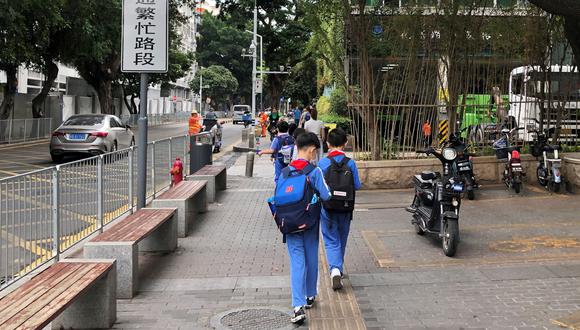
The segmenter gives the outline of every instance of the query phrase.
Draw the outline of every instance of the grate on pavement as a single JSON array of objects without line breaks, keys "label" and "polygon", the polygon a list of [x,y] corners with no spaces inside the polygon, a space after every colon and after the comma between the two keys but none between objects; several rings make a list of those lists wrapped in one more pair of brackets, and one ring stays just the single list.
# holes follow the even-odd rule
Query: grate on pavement
[{"label": "grate on pavement", "polygon": [[220,325],[226,329],[238,330],[259,329],[283,329],[288,328],[289,324],[290,324],[289,315],[279,310],[263,308],[254,308],[252,309],[242,309],[230,311],[224,314],[222,314],[219,320]]}]

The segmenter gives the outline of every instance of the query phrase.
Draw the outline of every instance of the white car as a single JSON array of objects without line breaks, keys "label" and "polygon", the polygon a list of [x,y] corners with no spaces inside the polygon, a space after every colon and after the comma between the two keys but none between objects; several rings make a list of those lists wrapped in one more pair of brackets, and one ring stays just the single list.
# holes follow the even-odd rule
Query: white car
[{"label": "white car", "polygon": [[243,120],[242,118],[244,114],[246,111],[251,112],[251,107],[247,105],[234,105],[233,110],[233,124],[237,124],[239,123],[243,124]]},{"label": "white car", "polygon": [[128,125],[124,125],[118,117],[112,115],[92,114],[86,114],[84,115],[74,115],[70,117],[59,127],[52,134],[50,145],[50,152],[53,162],[58,163],[62,162],[65,156],[79,154],[97,155],[122,149],[134,145],[135,141],[134,135],[131,129]]}]

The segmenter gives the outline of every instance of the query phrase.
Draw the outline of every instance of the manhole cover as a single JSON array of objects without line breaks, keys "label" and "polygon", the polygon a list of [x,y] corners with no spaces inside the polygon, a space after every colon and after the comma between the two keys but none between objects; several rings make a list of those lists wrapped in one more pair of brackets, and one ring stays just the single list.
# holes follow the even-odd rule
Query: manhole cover
[{"label": "manhole cover", "polygon": [[280,309],[264,308],[241,308],[243,309],[231,310],[220,314],[213,318],[211,324],[217,329],[245,330],[254,329],[275,329],[279,330],[284,329],[295,329],[290,322],[290,317],[288,313]]}]

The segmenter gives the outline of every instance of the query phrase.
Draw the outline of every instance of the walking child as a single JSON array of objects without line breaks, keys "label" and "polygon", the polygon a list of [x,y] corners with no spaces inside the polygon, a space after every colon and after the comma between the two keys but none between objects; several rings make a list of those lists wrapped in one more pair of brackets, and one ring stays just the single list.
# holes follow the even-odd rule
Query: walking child
[{"label": "walking child", "polygon": [[353,214],[355,199],[355,191],[361,188],[358,170],[354,161],[346,156],[343,150],[347,143],[347,135],[342,129],[336,128],[329,133],[328,139],[329,155],[320,161],[319,166],[324,174],[326,182],[330,188],[332,196],[330,201],[323,203],[321,218],[321,227],[333,289],[338,290],[343,287],[342,279],[346,246],[350,230],[350,226]]},{"label": "walking child", "polygon": [[306,319],[305,308],[312,308],[317,294],[319,230],[321,206],[321,200],[325,201],[330,199],[330,192],[324,180],[322,171],[309,162],[316,158],[320,144],[317,135],[308,133],[298,136],[296,143],[298,150],[298,159],[291,162],[289,166],[284,169],[276,185],[276,191],[273,200],[275,211],[274,217],[279,228],[284,235],[290,260],[290,268],[293,314],[290,322],[301,324]]},{"label": "walking child", "polygon": [[281,121],[278,125],[278,129],[279,133],[273,140],[270,149],[263,150],[258,153],[260,156],[266,154],[271,154],[274,161],[275,173],[274,181],[277,181],[283,169],[289,165],[292,160],[293,150],[294,150],[295,140],[292,136],[288,134],[289,125],[286,121]]}]

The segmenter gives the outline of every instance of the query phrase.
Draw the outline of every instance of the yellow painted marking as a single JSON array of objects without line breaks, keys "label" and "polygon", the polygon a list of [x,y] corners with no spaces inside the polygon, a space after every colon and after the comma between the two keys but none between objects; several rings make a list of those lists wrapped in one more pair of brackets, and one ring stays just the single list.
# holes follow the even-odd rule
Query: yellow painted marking
[{"label": "yellow painted marking", "polygon": [[578,311],[566,317],[558,319],[559,320],[551,320],[552,323],[560,327],[565,328],[576,330],[580,330],[580,311]]},{"label": "yellow painted marking", "polygon": [[374,231],[362,231],[361,233],[367,245],[373,254],[375,258],[379,264],[379,267],[384,267],[390,264],[394,263],[393,258],[384,246],[379,238],[378,232]]},{"label": "yellow painted marking", "polygon": [[24,148],[34,146],[43,145],[47,145],[49,144],[47,140],[42,141],[37,143],[30,143],[15,145],[13,145],[5,147],[0,147],[0,151],[3,150],[8,150]]},{"label": "yellow painted marking", "polygon": [[44,166],[40,166],[32,164],[19,162],[14,161],[0,160],[1,163],[10,164],[20,165],[24,166],[28,166],[33,167],[39,169],[44,169],[48,167]]},{"label": "yellow painted marking", "polygon": [[0,230],[0,237],[4,238],[9,242],[16,246],[31,252],[39,256],[44,256],[51,252],[44,249],[39,246],[34,242],[30,241],[27,241],[4,230]]},{"label": "yellow painted marking", "polygon": [[14,176],[19,174],[20,173],[10,172],[11,171],[0,170],[0,173],[2,173],[6,174],[10,176]]}]

